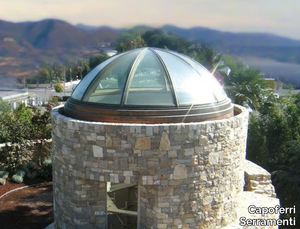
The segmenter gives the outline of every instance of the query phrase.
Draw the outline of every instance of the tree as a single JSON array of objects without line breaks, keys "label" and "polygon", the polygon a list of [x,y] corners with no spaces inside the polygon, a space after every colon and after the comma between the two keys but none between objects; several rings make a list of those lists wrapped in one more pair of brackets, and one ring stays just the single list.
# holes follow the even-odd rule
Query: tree
[{"label": "tree", "polygon": [[191,45],[188,50],[188,55],[193,59],[197,61],[203,65],[205,67],[212,72],[223,67],[222,61],[223,55],[222,57],[221,53],[216,52],[213,48],[207,45],[198,43],[197,44]]},{"label": "tree", "polygon": [[95,68],[98,65],[102,62],[109,58],[109,56],[105,53],[99,53],[101,54],[94,55],[89,58],[89,64],[88,68],[91,69]]},{"label": "tree", "polygon": [[164,48],[168,49],[186,54],[188,52],[189,42],[186,41],[175,35],[171,33],[168,33],[165,31],[157,29],[153,29],[155,30],[150,30],[145,32],[142,36],[143,39],[149,48],[150,47]]},{"label": "tree", "polygon": [[1,116],[5,113],[12,112],[12,108],[10,104],[9,103],[5,101],[0,97],[0,118],[1,120]]},{"label": "tree", "polygon": [[134,49],[143,47],[145,46],[145,42],[141,36],[141,32],[133,29],[127,32],[122,33],[117,39],[116,44],[116,48],[118,52],[121,52]]},{"label": "tree", "polygon": [[20,104],[14,112],[7,112],[2,114],[2,119],[0,123],[0,143],[7,143],[5,142],[18,143],[24,141],[22,140],[30,139],[31,135],[31,112],[29,108],[25,107],[25,105],[24,104]]},{"label": "tree", "polygon": [[31,122],[32,114],[32,110],[23,103],[21,103],[13,112],[15,118],[19,121],[23,123],[29,123]]},{"label": "tree", "polygon": [[55,84],[54,88],[55,90],[55,92],[59,93],[64,91],[64,89],[63,84],[59,81]]},{"label": "tree", "polygon": [[54,101],[54,98],[48,101],[46,109],[43,113],[39,108],[35,107],[32,107],[33,113],[32,120],[31,118],[32,126],[32,139],[50,139],[51,137],[51,112],[53,108],[54,107],[58,105],[58,101]]},{"label": "tree", "polygon": [[37,79],[39,83],[51,83],[51,84],[57,81],[58,80],[64,80],[64,68],[58,64],[56,63],[52,64],[54,65],[47,65],[41,68],[39,68],[37,75]]},{"label": "tree", "polygon": [[[296,208],[300,208],[300,195],[299,197],[300,189],[300,141],[299,140],[295,141],[286,142],[285,157],[281,164],[276,167],[275,171],[272,172],[273,182],[276,188],[277,194],[282,206],[287,207],[296,206]],[[287,214],[283,215],[283,218],[289,218],[295,216],[299,219],[300,215],[298,211],[296,211],[296,214],[289,215]]]},{"label": "tree", "polygon": [[[300,186],[300,120],[299,116],[300,110],[300,94],[296,95],[290,95],[286,97],[281,97],[278,99],[271,96],[266,98],[264,105],[250,116],[249,124],[247,148],[247,158],[255,163],[260,165],[272,173],[272,180],[279,198],[283,207],[290,207],[294,205],[298,208],[300,207],[300,200],[299,196]],[[297,219],[299,219],[300,215],[297,211],[296,214]],[[291,217],[289,216],[281,216],[284,217]]]},{"label": "tree", "polygon": [[224,57],[225,65],[229,67],[230,72],[225,78],[225,85],[227,88],[228,95],[230,96],[234,103],[242,105],[249,104],[253,108],[257,110],[258,109],[263,106],[264,102],[265,102],[265,98],[271,96],[271,91],[267,89],[267,85],[260,71],[256,69],[249,67],[245,64],[239,61],[234,60],[229,57]]}]

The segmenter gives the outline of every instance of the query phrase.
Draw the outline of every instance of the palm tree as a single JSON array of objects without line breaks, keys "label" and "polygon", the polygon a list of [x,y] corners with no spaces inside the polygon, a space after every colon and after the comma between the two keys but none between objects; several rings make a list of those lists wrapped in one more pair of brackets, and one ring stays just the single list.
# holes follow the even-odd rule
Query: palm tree
[{"label": "palm tree", "polygon": [[256,69],[250,67],[240,61],[236,61],[229,57],[224,57],[225,65],[229,67],[230,73],[226,75],[225,82],[225,88],[228,94],[235,103],[242,105],[248,104],[253,108],[257,110],[263,105],[267,97],[271,95],[271,90],[267,89],[267,85],[260,71]]},{"label": "palm tree", "polygon": [[188,49],[188,55],[195,60],[201,64],[212,72],[216,71],[218,68],[218,70],[223,67],[222,54],[217,52],[211,47],[207,45],[198,43],[197,44],[191,45]]}]

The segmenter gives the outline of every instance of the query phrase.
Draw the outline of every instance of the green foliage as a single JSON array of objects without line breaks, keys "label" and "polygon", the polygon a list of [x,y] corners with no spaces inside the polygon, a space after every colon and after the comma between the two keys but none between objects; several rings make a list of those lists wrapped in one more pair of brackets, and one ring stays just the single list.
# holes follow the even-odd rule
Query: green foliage
[{"label": "green foliage", "polygon": [[[296,140],[298,141],[293,141],[286,143],[285,150],[284,149],[285,154],[280,164],[276,166],[276,170],[272,172],[273,184],[275,185],[278,197],[281,201],[282,206],[293,206],[300,207],[300,198],[299,194],[300,190],[300,140]],[[298,220],[300,218],[300,214],[297,210],[295,215],[286,216],[286,218],[296,216]]]},{"label": "green foliage", "polygon": [[36,169],[37,169],[37,163],[33,161],[29,161],[26,165],[29,170],[26,174],[26,177],[29,179],[35,179],[33,178],[37,177],[37,173],[38,173]]},{"label": "green foliage", "polygon": [[6,183],[6,179],[0,177],[0,183],[1,185],[5,185]]},{"label": "green foliage", "polygon": [[[260,107],[259,112],[255,112],[250,116],[247,149],[247,158],[252,161],[260,165],[272,173],[272,180],[279,198],[283,207],[290,207],[296,204],[296,208],[300,208],[300,199],[299,195],[300,189],[300,116],[300,94],[296,95],[291,95],[277,99],[271,96],[266,98],[264,106]],[[296,212],[297,219],[300,219],[300,214]]]},{"label": "green foliage", "polygon": [[14,143],[21,142],[27,139],[30,139],[32,133],[31,129],[32,125],[31,121],[33,114],[32,108],[26,107],[22,102],[15,110],[11,112],[11,111],[6,112],[1,115],[0,116],[0,143],[4,143],[9,142]]},{"label": "green foliage", "polygon": [[54,87],[55,91],[55,92],[59,93],[64,91],[64,87],[63,84],[59,81],[57,82],[56,83]]},{"label": "green foliage", "polygon": [[49,100],[48,101],[48,105],[49,103],[55,106],[57,106],[59,103],[59,97],[57,96],[51,96]]},{"label": "green foliage", "polygon": [[26,173],[24,170],[18,169],[17,169],[14,174],[15,175],[23,177],[27,174]]},{"label": "green foliage", "polygon": [[59,101],[52,101],[56,99],[52,98],[54,99],[48,101],[48,103],[46,107],[46,109],[42,114],[41,110],[35,107],[33,109],[33,116],[31,120],[32,124],[32,138],[30,139],[39,139],[43,141],[45,140],[43,139],[50,139],[51,137],[51,111],[54,106],[57,106],[58,102]]},{"label": "green foliage", "polygon": [[91,68],[90,69],[89,62],[87,61],[83,60],[79,62],[80,69],[80,73],[79,78],[81,79],[83,78],[90,72]]},{"label": "green foliage", "polygon": [[0,170],[0,178],[7,179],[9,175],[9,172],[5,170]]},{"label": "green foliage", "polygon": [[220,66],[223,56],[222,57],[221,53],[217,53],[213,48],[207,45],[203,44],[195,44],[190,47],[188,53],[189,56],[200,63],[209,70],[212,71],[224,66]]},{"label": "green foliage", "polygon": [[94,68],[98,65],[110,57],[105,53],[99,53],[101,54],[94,55],[89,58],[89,69],[93,69]]},{"label": "green foliage", "polygon": [[21,165],[17,167],[17,170],[20,170],[25,172],[25,174],[26,174],[31,171],[29,169],[26,165]]},{"label": "green foliage", "polygon": [[14,181],[16,183],[23,183],[24,179],[22,176],[16,174],[12,176],[12,181]]},{"label": "green foliage", "polygon": [[36,171],[32,171],[31,173],[31,171],[27,173],[26,176],[28,179],[33,179],[37,177],[38,172]]},{"label": "green foliage", "polygon": [[47,158],[43,161],[42,166],[46,168],[52,167],[52,159],[51,158]]},{"label": "green foliage", "polygon": [[33,161],[29,161],[26,165],[29,170],[32,170],[36,168],[37,167],[37,163]]},{"label": "green foliage", "polygon": [[26,122],[21,122],[24,120],[19,120],[13,115],[5,115],[6,118],[1,121],[0,138],[0,143],[4,143],[8,142],[15,143],[21,142],[26,139],[30,139],[31,137],[31,124]]},{"label": "green foliage", "polygon": [[40,68],[38,73],[36,79],[39,83],[53,83],[58,80],[63,80],[64,78],[64,67],[58,64],[59,63],[55,63],[51,65],[45,65],[44,67]]},{"label": "green foliage", "polygon": [[12,181],[16,182],[17,183],[22,183],[26,174],[23,170],[16,170],[13,176],[12,177]]},{"label": "green foliage", "polygon": [[52,176],[52,161],[49,157],[48,159],[45,159],[42,164],[42,166],[40,170],[38,170],[38,176],[44,178],[48,178]]},{"label": "green foliage", "polygon": [[171,33],[168,33],[162,30],[156,29],[152,30],[149,30],[145,32],[142,36],[142,38],[149,47],[153,47],[164,48],[176,51],[183,53],[187,53],[190,43]]},{"label": "green foliage", "polygon": [[141,37],[138,31],[131,30],[131,31],[123,33],[118,37],[116,47],[117,51],[121,52],[138,48],[144,47],[145,45],[144,39]]},{"label": "green foliage", "polygon": [[28,123],[26,124],[30,123],[32,116],[32,109],[31,109],[24,104],[25,103],[21,103],[13,112],[15,117],[18,121],[24,123]]},{"label": "green foliage", "polygon": [[1,121],[1,116],[4,114],[12,112],[12,108],[10,104],[9,103],[5,101],[0,97],[0,119]]},{"label": "green foliage", "polygon": [[300,121],[299,116],[300,108],[299,95],[295,96],[291,96],[286,98],[275,99],[272,97],[268,97],[265,102],[263,107],[261,107],[259,111],[250,116],[248,140],[247,154],[249,159],[261,165],[269,171],[274,171],[277,165],[280,165],[282,161],[286,156],[286,143],[300,139]]},{"label": "green foliage", "polygon": [[[5,145],[0,148],[0,166],[4,166],[10,170],[13,170],[20,165],[26,164],[29,161],[34,159],[37,163],[41,163],[45,158],[52,154],[49,145],[45,139],[51,139],[51,124],[50,119],[51,115],[51,111],[54,105],[51,101],[47,105],[46,110],[42,113],[39,108],[34,106],[30,108],[26,107],[22,104],[17,109],[12,112],[3,113],[1,117],[0,126],[0,143],[5,143]],[[32,144],[32,140],[36,140],[36,143]]]},{"label": "green foliage", "polygon": [[29,147],[24,144],[20,145],[16,144],[10,145],[12,144],[5,144],[5,146],[1,147],[0,150],[0,164],[1,166],[5,166],[9,169],[12,170],[19,166],[19,165],[27,163],[29,161],[32,154]]},{"label": "green foliage", "polygon": [[242,105],[247,104],[256,110],[259,110],[264,104],[267,97],[271,96],[271,91],[267,89],[267,85],[260,71],[249,67],[245,64],[239,61],[234,60],[228,57],[224,57],[225,65],[229,67],[231,71],[229,75],[225,79],[225,85],[228,89],[227,88],[227,93],[234,103]]}]

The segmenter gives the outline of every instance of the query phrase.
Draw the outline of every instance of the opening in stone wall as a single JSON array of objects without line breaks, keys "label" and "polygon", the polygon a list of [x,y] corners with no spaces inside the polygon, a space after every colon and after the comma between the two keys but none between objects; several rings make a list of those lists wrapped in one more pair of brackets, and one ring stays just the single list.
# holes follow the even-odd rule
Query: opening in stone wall
[{"label": "opening in stone wall", "polygon": [[107,182],[107,213],[108,229],[120,229],[124,228],[129,229],[136,229],[138,226],[138,187],[137,185],[117,183],[113,183]]}]

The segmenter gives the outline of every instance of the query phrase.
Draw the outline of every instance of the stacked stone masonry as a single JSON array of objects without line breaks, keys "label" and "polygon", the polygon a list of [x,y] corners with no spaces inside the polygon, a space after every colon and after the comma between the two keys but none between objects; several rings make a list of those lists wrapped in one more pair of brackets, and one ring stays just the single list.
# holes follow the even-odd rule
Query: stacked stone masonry
[{"label": "stacked stone masonry", "polygon": [[245,186],[244,191],[249,191],[260,194],[275,198],[276,196],[275,189],[271,181],[271,174],[261,167],[257,165],[250,161],[246,160],[245,163]]},{"label": "stacked stone masonry", "polygon": [[227,225],[237,220],[237,195],[244,190],[244,167],[248,119],[248,114],[243,108],[236,106],[236,110],[240,114],[228,119],[195,123],[161,124],[128,124],[91,122],[76,120],[65,116],[59,112],[59,107],[52,111],[53,146],[52,144],[53,157],[54,203],[55,229],[100,228],[106,228],[107,221],[106,210],[106,182],[133,184],[139,184],[139,219],[138,226],[143,229],[168,228],[174,229],[217,228]]}]

